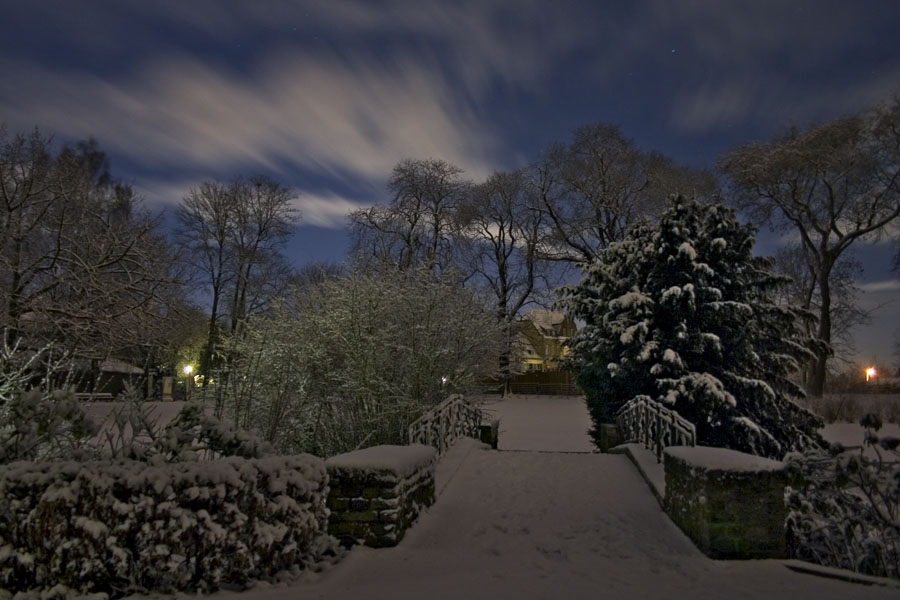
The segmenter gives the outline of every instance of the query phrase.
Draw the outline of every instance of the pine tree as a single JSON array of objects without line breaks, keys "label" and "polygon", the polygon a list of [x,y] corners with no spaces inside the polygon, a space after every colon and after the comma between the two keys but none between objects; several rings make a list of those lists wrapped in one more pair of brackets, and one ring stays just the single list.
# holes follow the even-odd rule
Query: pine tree
[{"label": "pine tree", "polygon": [[786,280],[772,273],[773,260],[753,256],[754,228],[740,225],[733,212],[719,205],[703,205],[674,196],[657,226],[638,226],[621,242],[613,243],[590,264],[582,281],[566,290],[563,303],[586,324],[570,342],[578,382],[585,391],[594,426],[593,436],[599,443],[599,424],[612,422],[618,409],[634,397],[647,396],[658,400],[695,424],[699,444],[733,449],[780,459],[786,452],[821,445],[817,430],[822,424],[818,418],[793,402],[804,393],[790,377],[811,354],[803,341],[800,320],[809,316],[794,308],[777,305],[772,298],[773,290]]}]

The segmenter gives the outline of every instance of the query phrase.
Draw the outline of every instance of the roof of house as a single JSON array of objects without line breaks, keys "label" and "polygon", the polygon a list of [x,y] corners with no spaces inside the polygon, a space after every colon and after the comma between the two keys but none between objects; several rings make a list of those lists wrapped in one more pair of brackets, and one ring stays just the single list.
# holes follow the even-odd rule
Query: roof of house
[{"label": "roof of house", "polygon": [[522,318],[531,321],[542,335],[549,337],[556,337],[561,335],[561,328],[565,322],[569,319],[564,313],[545,309],[535,309],[524,314]]}]

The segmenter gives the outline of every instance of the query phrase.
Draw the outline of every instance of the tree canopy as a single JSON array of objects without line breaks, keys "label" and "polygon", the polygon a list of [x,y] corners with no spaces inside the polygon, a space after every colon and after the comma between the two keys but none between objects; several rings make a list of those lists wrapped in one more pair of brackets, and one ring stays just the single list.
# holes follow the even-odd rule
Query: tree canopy
[{"label": "tree canopy", "polygon": [[798,234],[805,260],[814,279],[813,292],[805,308],[816,308],[818,323],[816,336],[820,342],[813,364],[808,390],[813,397],[823,395],[827,361],[830,356],[836,319],[835,308],[839,304],[834,287],[840,274],[836,267],[855,242],[865,239],[875,239],[887,233],[889,227],[900,219],[900,98],[892,103],[860,114],[838,119],[803,130],[794,129],[771,141],[746,144],[727,154],[721,161],[720,167],[729,179],[732,193],[738,204],[757,222],[768,222],[782,231],[793,230]]},{"label": "tree canopy", "polygon": [[171,335],[172,312],[186,306],[174,273],[175,258],[158,227],[158,221],[140,209],[140,202],[131,187],[114,179],[108,171],[109,161],[94,140],[59,147],[37,129],[28,134],[11,135],[0,125],[0,323],[6,345],[35,349],[52,342],[57,350],[100,360],[110,355],[137,357],[153,346],[165,345],[165,338]]}]

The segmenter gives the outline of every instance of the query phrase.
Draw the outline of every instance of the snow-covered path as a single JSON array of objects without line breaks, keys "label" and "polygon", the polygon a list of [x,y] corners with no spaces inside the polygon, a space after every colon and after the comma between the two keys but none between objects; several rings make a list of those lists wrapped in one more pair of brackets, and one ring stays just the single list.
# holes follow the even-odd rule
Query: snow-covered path
[{"label": "snow-covered path", "polygon": [[[434,506],[424,513],[397,548],[375,550],[356,547],[343,562],[323,574],[308,574],[303,582],[284,587],[263,586],[240,594],[221,592],[219,597],[239,596],[239,600],[276,599],[402,599],[609,598],[798,598],[833,599],[897,598],[897,589],[864,586],[795,573],[776,561],[718,562],[705,558],[665,515],[626,456],[579,453],[590,449],[583,426],[586,415],[577,416],[577,399],[561,403],[557,398],[529,398],[520,405],[497,406],[504,419],[522,409],[534,410],[537,418],[511,417],[503,427],[507,447],[527,444],[532,447],[495,451],[468,439],[457,444],[440,466],[438,488],[443,490]],[[581,422],[561,424],[555,446],[549,433],[538,443],[523,430],[545,431],[561,413]]]},{"label": "snow-covered path", "polygon": [[499,400],[495,397],[485,397],[481,408],[493,418],[500,418],[499,449],[504,450],[521,450],[567,452],[593,452],[595,448],[588,435],[591,422],[583,397],[549,396],[513,396],[505,400]]}]

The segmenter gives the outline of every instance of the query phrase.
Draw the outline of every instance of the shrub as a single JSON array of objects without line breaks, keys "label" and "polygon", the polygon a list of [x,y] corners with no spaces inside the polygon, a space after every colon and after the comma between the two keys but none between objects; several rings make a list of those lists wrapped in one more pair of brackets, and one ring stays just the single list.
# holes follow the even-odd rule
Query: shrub
[{"label": "shrub", "polygon": [[278,309],[249,322],[245,337],[235,341],[235,357],[226,383],[216,389],[220,414],[242,428],[255,428],[282,453],[308,452],[325,457],[375,444],[405,444],[409,424],[449,395],[474,389],[493,368],[503,337],[495,312],[482,304],[472,290],[449,278],[436,278],[429,271],[375,272],[356,270],[343,277],[329,278],[320,283],[297,288]]},{"label": "shrub", "polygon": [[787,488],[786,495],[789,511],[786,524],[789,551],[794,557],[830,566],[849,569],[871,575],[900,578],[900,455],[897,438],[876,435],[882,424],[878,415],[863,416],[859,423],[865,428],[864,445],[873,448],[876,458],[869,458],[862,453],[862,448],[849,450],[838,444],[831,446],[829,454],[819,452],[788,456],[788,460],[804,484]]},{"label": "shrub", "polygon": [[114,597],[134,592],[217,589],[222,583],[239,584],[311,562],[324,536],[328,513],[326,508],[327,476],[323,461],[313,456],[302,455],[249,460],[234,457],[211,461],[174,463],[155,466],[129,460],[78,462],[16,462],[0,467],[0,586],[10,591],[46,589],[61,585],[81,593],[106,593]]}]

